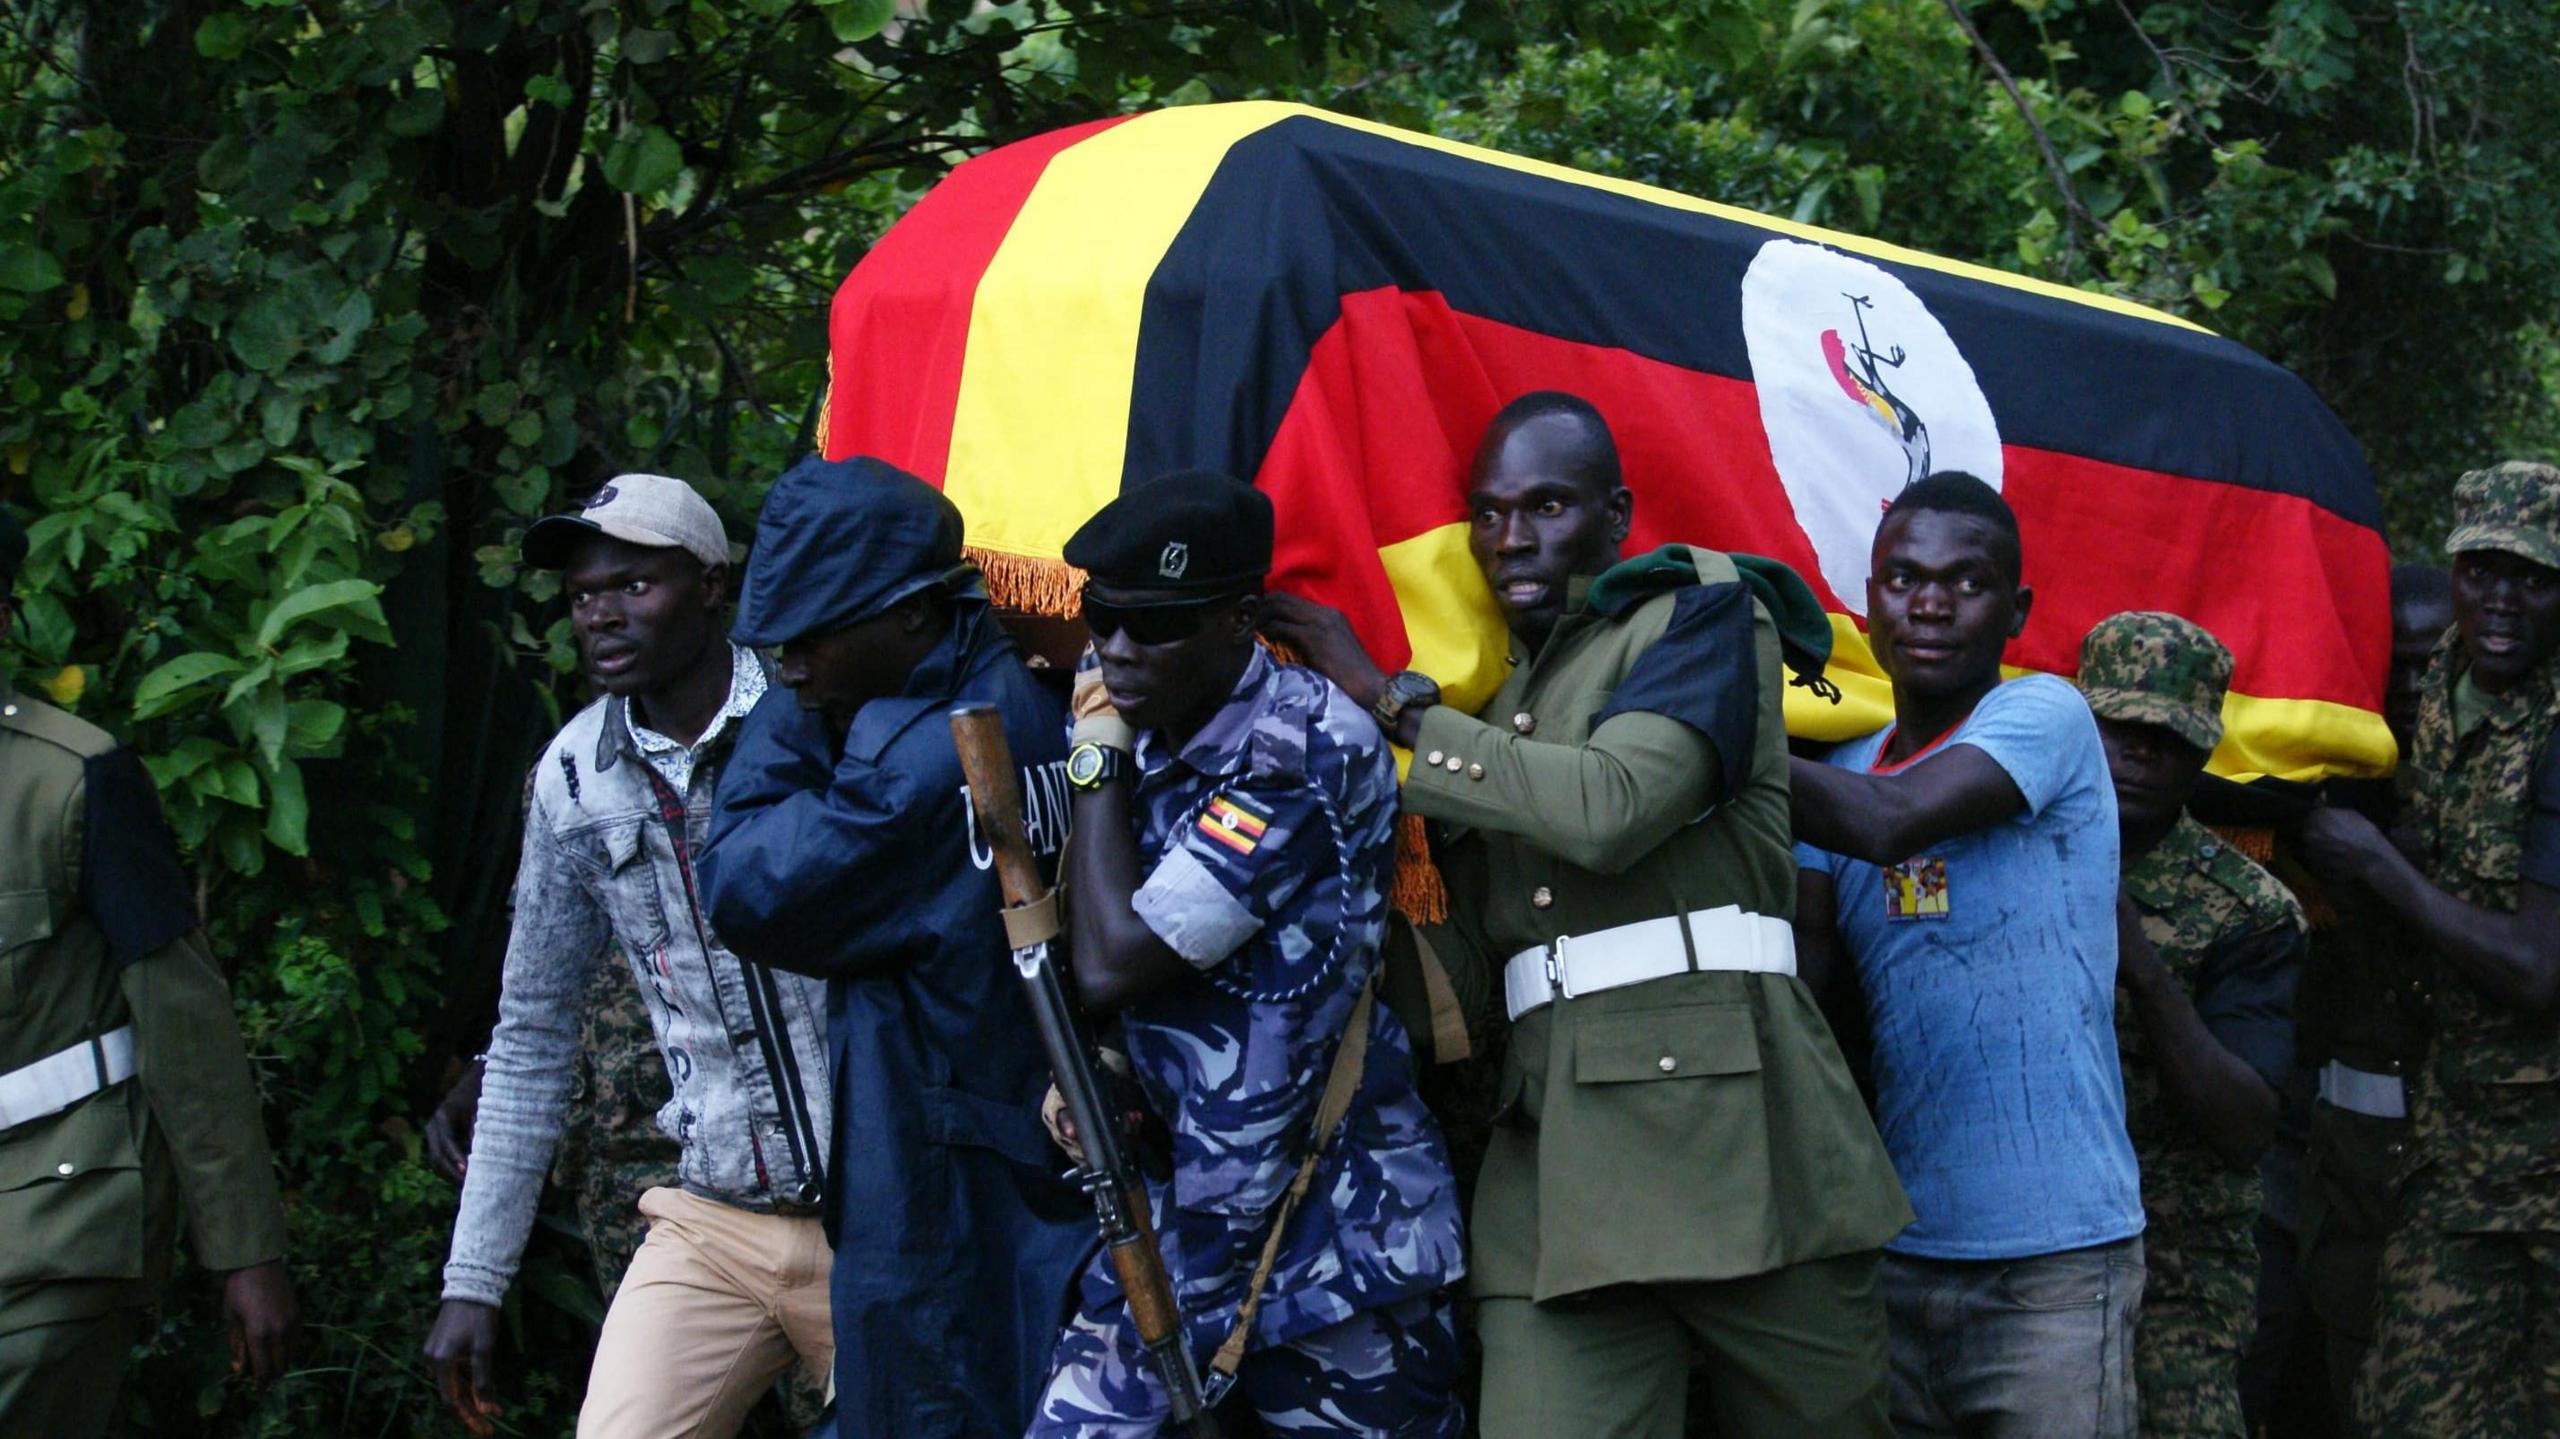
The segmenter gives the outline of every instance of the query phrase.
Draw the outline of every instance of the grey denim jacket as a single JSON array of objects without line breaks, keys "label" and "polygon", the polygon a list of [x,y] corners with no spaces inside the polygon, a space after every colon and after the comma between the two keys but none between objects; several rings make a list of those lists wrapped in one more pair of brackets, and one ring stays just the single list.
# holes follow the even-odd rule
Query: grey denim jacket
[{"label": "grey denim jacket", "polygon": [[544,752],[533,777],[501,996],[442,1297],[496,1305],[516,1272],[563,1121],[585,987],[609,947],[620,950],[639,980],[674,1090],[658,1125],[680,1143],[679,1179],[686,1190],[736,1207],[763,1212],[811,1212],[819,1200],[833,1120],[825,1058],[825,984],[742,961],[709,932],[691,863],[708,827],[719,770],[728,758],[736,726],[714,737],[697,760],[687,796],[676,796],[634,747],[621,699],[608,697],[577,713]]}]

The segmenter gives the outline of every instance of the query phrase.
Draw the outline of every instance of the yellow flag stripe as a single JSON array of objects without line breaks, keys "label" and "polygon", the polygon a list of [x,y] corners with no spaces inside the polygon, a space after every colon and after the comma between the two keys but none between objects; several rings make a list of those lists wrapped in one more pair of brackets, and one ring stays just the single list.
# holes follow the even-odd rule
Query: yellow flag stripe
[{"label": "yellow flag stripe", "polygon": [[944,490],[969,519],[969,539],[978,548],[1041,559],[1059,559],[1065,538],[1120,490],[1130,413],[1132,381],[1145,286],[1233,142],[1293,112],[1293,106],[1250,102],[1146,114],[1098,133],[1056,154],[1023,206],[978,284],[958,392]]},{"label": "yellow flag stripe", "polygon": [[1147,284],[1232,145],[1279,120],[1302,116],[1501,167],[1834,246],[1838,249],[2166,324],[2201,330],[2184,320],[2120,300],[1641,185],[1295,105],[1256,101],[1171,109],[1142,115],[1082,140],[1051,159],[978,283],[955,411],[944,489],[968,516],[973,547],[1002,554],[1054,560],[1074,527],[1120,491],[1139,329]]}]

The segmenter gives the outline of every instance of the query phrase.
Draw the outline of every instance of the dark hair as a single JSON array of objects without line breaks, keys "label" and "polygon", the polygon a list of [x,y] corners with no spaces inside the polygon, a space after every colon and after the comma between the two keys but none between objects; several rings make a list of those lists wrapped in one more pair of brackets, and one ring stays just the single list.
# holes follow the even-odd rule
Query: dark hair
[{"label": "dark hair", "polygon": [[2394,608],[2434,604],[2452,605],[2452,593],[2449,572],[2443,567],[2419,563],[2393,565],[2389,573],[2390,602]]},{"label": "dark hair", "polygon": [[1883,524],[1910,513],[1933,512],[1967,516],[1989,524],[1998,538],[1997,557],[2013,587],[2022,576],[2022,548],[2015,513],[1995,488],[1974,475],[1960,471],[1938,471],[1906,486],[1889,506]]},{"label": "dark hair", "polygon": [[1563,391],[1541,390],[1520,395],[1502,407],[1485,429],[1485,442],[1495,443],[1529,421],[1552,417],[1574,420],[1582,433],[1574,452],[1576,478],[1596,487],[1603,494],[1616,491],[1623,483],[1619,456],[1610,427],[1595,406],[1581,397]]}]

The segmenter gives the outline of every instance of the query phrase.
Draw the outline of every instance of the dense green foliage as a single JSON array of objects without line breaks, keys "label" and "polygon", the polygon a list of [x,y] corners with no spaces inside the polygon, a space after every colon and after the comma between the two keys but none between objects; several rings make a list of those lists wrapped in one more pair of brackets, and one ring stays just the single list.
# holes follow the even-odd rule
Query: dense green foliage
[{"label": "dense green foliage", "polygon": [[2234,5],[2057,0],[1952,8],[1946,0],[1833,0],[1684,7],[1618,0],[1556,9],[1539,45],[1511,53],[1504,35],[1399,75],[1375,102],[1387,115],[1475,141],[2125,296],[2219,328],[2304,374],[2367,445],[2400,540],[2432,542],[2453,475],[2497,455],[2560,446],[2547,318],[2560,312],[2560,193],[2543,158],[2560,113],[2560,4],[2427,0],[2368,7],[2330,0]]},{"label": "dense green foliage", "polygon": [[[2453,473],[2503,452],[2560,445],[2560,176],[2539,163],[2560,107],[2560,3],[2486,0],[2163,0],[1769,0],[1453,3],[776,0],[0,0],[0,388],[0,497],[32,521],[37,545],[0,661],[149,754],[236,982],[292,1193],[297,1275],[317,1328],[301,1374],[263,1397],[224,1382],[200,1285],[176,1306],[132,1398],[143,1433],[447,1433],[414,1355],[435,1295],[450,1199],[417,1162],[413,1127],[486,998],[522,765],[557,717],[571,659],[551,583],[516,570],[509,541],[526,520],[624,467],[694,478],[742,531],[762,485],[801,447],[822,380],[824,299],[863,246],[951,161],[990,143],[1119,109],[1258,94],[1294,97],[2146,300],[2221,327],[2304,372],[2372,449],[2400,538],[2431,538]],[[556,1255],[529,1271],[516,1331],[531,1351],[514,1427],[562,1433],[588,1299]]]}]

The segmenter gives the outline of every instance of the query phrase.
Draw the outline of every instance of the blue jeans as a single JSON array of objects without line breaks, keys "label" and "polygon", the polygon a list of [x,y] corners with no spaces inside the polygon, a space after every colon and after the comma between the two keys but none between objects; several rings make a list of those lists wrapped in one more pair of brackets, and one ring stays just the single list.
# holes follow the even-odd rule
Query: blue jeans
[{"label": "blue jeans", "polygon": [[2131,1439],[2137,1428],[2133,1350],[2134,1330],[2146,1274],[2141,1240],[2138,1236],[2115,1243],[2016,1260],[1952,1261],[1885,1253],[1881,1278],[1887,1305],[1891,1415],[1901,1436],[1963,1436],[1972,1439]]}]

